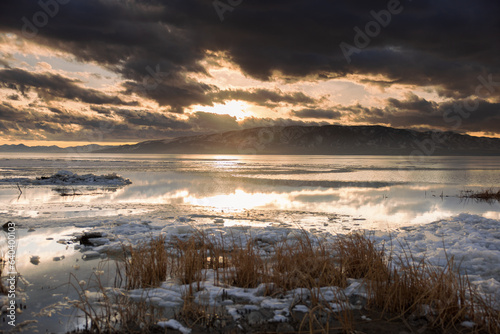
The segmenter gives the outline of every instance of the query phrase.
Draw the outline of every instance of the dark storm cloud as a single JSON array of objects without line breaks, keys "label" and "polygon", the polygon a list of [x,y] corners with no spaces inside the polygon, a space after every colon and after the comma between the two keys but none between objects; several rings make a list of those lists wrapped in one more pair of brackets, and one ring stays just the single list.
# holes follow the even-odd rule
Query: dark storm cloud
[{"label": "dark storm cloud", "polygon": [[128,81],[123,84],[125,89],[124,94],[130,94],[135,93],[143,97],[150,98],[157,101],[160,106],[170,106],[173,113],[183,113],[185,108],[193,104],[212,105],[212,102],[205,93],[212,91],[215,87],[183,78],[172,79],[171,75],[167,81],[167,79],[152,83],[148,83],[149,78],[147,76],[146,80],[138,83],[134,81]]},{"label": "dark storm cloud", "polygon": [[[51,107],[45,111],[38,107],[17,108],[8,103],[4,102],[0,106],[0,134],[4,136],[22,136],[24,140],[37,139],[99,142],[104,141],[128,141],[132,138],[137,141],[212,133],[275,125],[316,125],[325,123],[295,121],[287,119],[256,118],[252,117],[239,121],[235,117],[198,111],[181,117],[175,114],[142,110],[136,110],[114,107],[91,106],[91,112],[78,113],[64,108]],[[93,110],[98,116],[92,114]]]},{"label": "dark storm cloud", "polygon": [[[168,77],[159,81],[156,89],[143,92],[163,105],[169,105],[177,113],[190,104],[210,104],[205,95],[212,91],[212,87],[189,81],[183,74],[187,72],[205,72],[199,61],[205,57],[207,51],[223,51],[249,76],[267,81],[277,70],[290,80],[297,80],[307,76],[321,78],[343,77],[347,74],[368,75],[383,75],[389,82],[438,87],[439,93],[445,96],[462,98],[474,95],[478,76],[491,74],[500,82],[499,34],[500,2],[491,0],[473,1],[401,1],[401,13],[392,15],[389,23],[367,41],[347,62],[339,46],[342,42],[355,45],[355,26],[364,32],[366,24],[375,20],[371,12],[379,13],[387,9],[389,1],[349,1],[303,0],[274,1],[262,0],[244,1],[233,10],[224,13],[224,22],[220,21],[211,1],[201,0],[145,1],[122,1],[74,0],[59,7],[59,12],[33,37],[33,41],[72,53],[80,60],[97,62],[117,72],[130,81],[128,89],[135,89],[151,76],[158,65]],[[0,3],[0,29],[20,33],[23,26],[22,16],[32,21],[33,15],[42,10],[36,1],[20,0],[7,0]]]},{"label": "dark storm cloud", "polygon": [[17,94],[10,94],[12,95],[8,95],[7,97],[9,100],[18,101],[20,100],[20,96]]},{"label": "dark storm cloud", "polygon": [[3,102],[0,106],[0,120],[13,121],[14,121],[21,115],[15,107],[14,107],[9,103]]},{"label": "dark storm cloud", "polygon": [[421,98],[412,93],[409,93],[406,100],[400,100],[393,98],[387,99],[389,106],[402,110],[410,110],[419,111],[428,114],[435,112],[437,106],[437,102],[428,101],[423,98]]},{"label": "dark storm cloud", "polygon": [[25,95],[31,89],[35,89],[38,95],[45,100],[51,100],[55,98],[60,98],[76,100],[88,103],[99,104],[110,104],[135,105],[136,103],[123,102],[120,98],[107,95],[100,92],[98,90],[83,88],[77,85],[79,81],[66,78],[56,74],[44,73],[31,73],[27,71],[19,69],[2,69],[0,72],[0,87],[14,89]]},{"label": "dark storm cloud", "polygon": [[308,118],[329,119],[339,119],[342,115],[340,111],[335,110],[315,109],[301,109],[303,110],[292,111],[290,115],[301,118]]},{"label": "dark storm cloud", "polygon": [[41,137],[48,137],[57,140],[64,140],[64,138],[70,138],[75,135],[75,130],[66,125],[81,125],[83,129],[94,129],[103,128],[99,120],[85,116],[67,112],[66,110],[52,108],[51,113],[44,113],[39,111],[38,108],[16,108],[7,103],[3,103],[0,107],[0,120],[7,131],[3,133],[4,136],[11,135],[22,135],[24,140],[37,139]]},{"label": "dark storm cloud", "polygon": [[186,122],[177,118],[173,116],[160,113],[156,112],[152,112],[145,110],[137,110],[117,109],[113,112],[117,115],[123,117],[125,123],[142,126],[151,126],[164,128],[165,130],[170,129],[182,129],[186,130],[191,128]]},{"label": "dark storm cloud", "polygon": [[97,112],[97,113],[102,115],[111,116],[113,113],[113,108],[108,108],[97,105],[93,105],[89,107],[91,108],[90,109]]},{"label": "dark storm cloud", "polygon": [[210,131],[220,132],[239,129],[239,125],[236,118],[232,116],[224,114],[217,114],[202,112],[196,112],[189,116],[189,123],[195,128],[199,130],[211,132]]},{"label": "dark storm cloud", "polygon": [[240,100],[245,101],[259,105],[271,107],[275,107],[280,103],[284,103],[296,105],[297,104],[312,104],[318,102],[313,98],[308,96],[301,92],[285,93],[279,90],[255,89],[245,90],[239,89],[237,90],[224,90],[211,94],[212,101],[217,102],[222,102],[229,100]]},{"label": "dark storm cloud", "polygon": [[371,124],[386,124],[394,127],[407,128],[411,127],[418,128],[452,130],[459,132],[484,132],[500,134],[500,103],[493,103],[480,99],[462,99],[438,103],[433,101],[429,101],[411,94],[404,100],[398,100],[391,98],[386,100],[387,106],[383,108],[365,107],[359,105],[347,106],[337,106],[336,108],[346,114],[353,115],[353,120],[359,122]]}]

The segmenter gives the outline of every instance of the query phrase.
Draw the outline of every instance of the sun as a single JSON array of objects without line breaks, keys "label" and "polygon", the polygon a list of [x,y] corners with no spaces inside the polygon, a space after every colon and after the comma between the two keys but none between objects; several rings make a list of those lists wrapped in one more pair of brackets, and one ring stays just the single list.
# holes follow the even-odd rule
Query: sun
[{"label": "sun", "polygon": [[247,117],[251,116],[247,110],[249,111],[250,105],[242,101],[232,100],[227,102],[223,104],[219,104],[217,103],[212,106],[196,106],[192,107],[192,111],[201,111],[211,113],[219,114],[223,115],[223,114],[235,117],[239,120],[241,120]]}]

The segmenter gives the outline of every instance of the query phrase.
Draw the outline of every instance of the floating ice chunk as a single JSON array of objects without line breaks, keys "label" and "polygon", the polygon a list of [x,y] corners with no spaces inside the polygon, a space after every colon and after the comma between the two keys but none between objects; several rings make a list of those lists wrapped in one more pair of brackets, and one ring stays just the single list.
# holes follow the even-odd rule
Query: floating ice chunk
[{"label": "floating ice chunk", "polygon": [[278,313],[279,314],[275,314],[273,318],[268,321],[270,322],[285,322],[289,319],[288,318],[286,315],[279,313],[282,311],[274,311]]},{"label": "floating ice chunk", "polygon": [[366,296],[366,285],[356,280],[352,280],[352,283],[345,289],[344,290],[344,295],[348,297],[354,295],[359,295]]},{"label": "floating ice chunk", "polygon": [[158,326],[162,327],[163,328],[168,328],[176,330],[178,330],[182,333],[184,334],[188,334],[191,333],[191,329],[185,327],[180,323],[177,321],[173,319],[169,319],[171,320],[158,322]]},{"label": "floating ice chunk", "polygon": [[477,324],[471,321],[463,321],[461,324],[461,326],[468,328],[474,328]]},{"label": "floating ice chunk", "polygon": [[102,292],[92,292],[88,290],[86,290],[85,293],[85,297],[90,300],[103,300],[105,296]]},{"label": "floating ice chunk", "polygon": [[258,311],[260,309],[257,305],[253,305],[249,304],[251,305],[245,305],[244,304],[243,309],[250,311]]},{"label": "floating ice chunk", "polygon": [[107,238],[101,237],[97,237],[99,238],[93,238],[89,239],[89,241],[92,245],[97,246],[106,245],[104,244],[109,244],[110,240]]},{"label": "floating ice chunk", "polygon": [[276,309],[281,309],[288,308],[290,305],[290,301],[277,299],[271,298],[262,300],[261,307],[265,308]]},{"label": "floating ice chunk", "polygon": [[192,226],[185,224],[181,224],[183,225],[172,226],[166,227],[160,231],[162,234],[166,234],[170,236],[171,237],[180,235],[184,235],[193,233],[195,230]]},{"label": "floating ice chunk", "polygon": [[304,233],[300,231],[290,231],[292,232],[288,233],[287,238],[289,240],[296,240],[300,239],[304,237]]},{"label": "floating ice chunk", "polygon": [[338,312],[350,309],[353,308],[349,305],[344,303],[345,304],[337,303],[329,303],[330,306],[332,311],[334,312]]},{"label": "floating ice chunk", "polygon": [[83,253],[82,258],[84,260],[88,260],[100,257],[102,255],[99,252],[95,251],[87,251]]},{"label": "floating ice chunk", "polygon": [[299,304],[297,305],[295,305],[295,308],[294,306],[293,311],[306,313],[309,312],[309,308],[305,305]]},{"label": "floating ice chunk", "polygon": [[5,178],[0,180],[0,182],[28,184],[33,185],[93,185],[116,186],[121,186],[131,184],[130,180],[121,177],[114,173],[106,175],[97,175],[91,174],[79,175],[67,170],[61,170],[50,176],[42,176],[35,179],[23,178]]},{"label": "floating ice chunk", "polygon": [[75,174],[69,171],[65,170],[61,170],[59,171],[54,175],[65,176],[71,176],[75,175]]}]

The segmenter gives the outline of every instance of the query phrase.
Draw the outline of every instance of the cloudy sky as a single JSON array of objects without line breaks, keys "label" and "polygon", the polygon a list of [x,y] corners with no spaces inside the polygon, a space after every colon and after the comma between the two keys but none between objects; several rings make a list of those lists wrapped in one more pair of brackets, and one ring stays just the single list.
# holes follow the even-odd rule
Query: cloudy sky
[{"label": "cloudy sky", "polygon": [[500,2],[496,0],[391,0],[387,1],[259,0],[1,0],[0,8],[0,144],[11,143],[72,145],[91,142],[115,144],[272,125],[377,124],[403,128],[451,130],[474,135],[500,137]]}]

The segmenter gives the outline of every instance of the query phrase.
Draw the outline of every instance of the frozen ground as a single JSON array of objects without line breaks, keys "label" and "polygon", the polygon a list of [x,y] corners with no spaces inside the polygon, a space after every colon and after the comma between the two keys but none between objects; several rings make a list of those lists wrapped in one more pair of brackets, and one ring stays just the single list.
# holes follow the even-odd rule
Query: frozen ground
[{"label": "frozen ground", "polygon": [[[122,251],[123,243],[133,245],[156,236],[164,235],[168,244],[176,238],[185,239],[197,230],[203,230],[208,237],[218,237],[222,235],[240,240],[257,240],[262,254],[272,253],[273,245],[281,240],[293,240],[301,235],[298,224],[312,235],[332,241],[341,234],[356,230],[362,230],[362,226],[354,226],[355,220],[344,217],[321,215],[314,221],[306,213],[294,212],[282,212],[278,215],[256,211],[212,214],[201,213],[172,216],[170,211],[156,211],[129,218],[107,219],[94,223],[92,228],[83,222],[76,225],[80,227],[87,225],[86,231],[101,234],[98,238],[90,239],[94,246],[77,246],[83,258],[96,258]],[[500,240],[499,221],[468,214],[462,214],[451,218],[428,224],[384,231],[376,230],[365,231],[380,245],[385,245],[387,250],[392,249],[394,255],[401,255],[409,250],[416,260],[426,257],[433,265],[444,266],[447,258],[454,257],[462,272],[468,274],[473,284],[478,286],[483,293],[490,296],[500,304]],[[207,270],[200,289],[194,292],[195,301],[201,304],[225,308],[235,321],[282,322],[290,320],[291,312],[305,312],[309,310],[309,302],[312,291],[305,289],[297,289],[275,298],[264,296],[265,285],[249,290],[215,282],[213,270]],[[164,308],[173,315],[183,304],[182,294],[189,288],[175,280],[166,280],[160,287],[153,289],[138,289],[127,292],[134,301],[144,300],[156,306]],[[366,294],[361,281],[351,280],[347,288],[325,287],[315,292],[335,310],[347,307],[355,309]],[[161,322],[161,326],[178,329],[186,333],[190,331],[172,318]],[[337,304],[339,296],[345,303]]]},{"label": "frozen ground", "polygon": [[[272,252],[274,244],[280,240],[293,240],[301,235],[301,228],[318,237],[331,241],[340,235],[353,231],[366,229],[362,222],[351,217],[328,214],[312,214],[307,212],[254,210],[227,212],[217,212],[203,208],[171,207],[158,210],[144,207],[144,211],[130,215],[108,217],[102,216],[93,218],[85,217],[59,219],[59,225],[79,230],[57,241],[75,250],[84,261],[104,258],[111,254],[122,251],[122,243],[134,245],[155,236],[164,235],[167,243],[177,238],[185,239],[197,230],[203,230],[207,236],[216,237],[221,235],[242,240],[257,240],[262,254]],[[444,265],[447,257],[454,256],[462,271],[467,273],[473,283],[500,303],[500,240],[499,221],[469,214],[463,214],[425,225],[420,225],[388,230],[366,230],[381,245],[392,248],[395,255],[403,254],[404,250],[409,250],[417,260],[424,257],[436,265]],[[214,272],[208,270],[201,289],[194,293],[197,302],[225,308],[235,322],[242,321],[248,322],[250,313],[255,321],[267,323],[288,321],[291,316],[290,311],[303,312],[308,310],[311,291],[303,289],[293,290],[278,298],[264,297],[262,285],[254,289],[244,289],[223,284],[214,284]],[[165,308],[172,315],[184,303],[181,297],[188,287],[174,280],[167,280],[157,289],[139,289],[127,292],[133,300],[145,300],[154,305]],[[318,293],[334,309],[344,307],[356,308],[364,295],[363,286],[360,281],[352,280],[346,290],[335,287],[323,287]],[[85,231],[100,234],[99,238],[90,239],[93,245],[89,246],[71,245],[72,236],[80,235]],[[19,221],[18,229],[26,228],[25,221],[33,230],[42,229],[50,218],[42,218],[34,225],[29,217]],[[159,325],[188,332],[182,325],[171,319],[167,319]],[[343,297],[346,304],[339,305],[333,300],[339,296]],[[42,255],[41,262],[45,260],[43,254],[31,253],[32,257]],[[74,268],[70,267],[68,273]]]},{"label": "frozen ground", "polygon": [[34,178],[26,178],[22,177],[14,178],[6,178],[0,179],[0,183],[13,183],[23,185],[37,185],[44,186],[51,185],[74,186],[82,185],[105,186],[121,186],[131,184],[131,181],[113,173],[105,175],[99,175],[89,174],[79,175],[70,171],[65,170],[61,170],[50,176],[42,176]]},{"label": "frozen ground", "polygon": [[[105,237],[98,239],[99,246],[89,247],[89,250],[106,253],[121,249],[121,243],[135,243],[161,234],[166,236],[167,243],[176,238],[186,238],[196,230],[202,230],[209,236],[227,235],[240,240],[258,239],[264,250],[267,245],[272,245],[280,240],[296,238],[300,233],[299,226],[317,237],[331,241],[341,234],[364,229],[360,225],[349,228],[342,226],[343,217],[318,217],[319,221],[306,224],[307,214],[295,213],[282,214],[280,218],[268,216],[262,219],[259,212],[244,214],[206,215],[198,214],[174,217],[164,217],[149,220],[145,217],[136,219],[122,219],[94,227],[92,231],[101,232]],[[403,251],[410,251],[416,260],[425,258],[435,265],[444,266],[448,258],[453,257],[463,273],[467,273],[474,283],[479,284],[489,293],[500,292],[500,221],[463,213],[454,217],[428,224],[383,231],[372,230],[366,232],[381,245],[384,244],[387,250],[392,249],[394,256],[403,255]],[[301,220],[300,225],[292,222]]]}]

